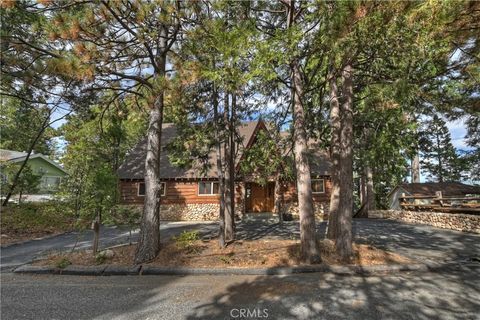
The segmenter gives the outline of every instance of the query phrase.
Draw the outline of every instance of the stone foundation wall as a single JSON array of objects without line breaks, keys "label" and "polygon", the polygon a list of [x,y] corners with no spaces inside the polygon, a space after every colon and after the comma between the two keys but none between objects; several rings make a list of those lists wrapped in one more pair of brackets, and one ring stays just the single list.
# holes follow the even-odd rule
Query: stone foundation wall
[{"label": "stone foundation wall", "polygon": [[[321,221],[328,220],[329,204],[328,202],[314,202],[314,208],[316,221]],[[287,213],[292,214],[293,218],[295,219],[299,219],[299,216],[298,203],[294,202],[284,203],[283,208],[284,212]]]},{"label": "stone foundation wall", "polygon": [[[160,220],[179,221],[211,221],[218,220],[219,204],[210,204],[162,204],[160,212]],[[139,205],[137,206],[129,206],[131,209],[141,211],[144,205]]]},{"label": "stone foundation wall", "polygon": [[425,224],[441,228],[451,229],[460,231],[476,233],[480,233],[480,215],[457,214],[434,212],[403,211],[397,210],[377,210],[368,212],[368,218],[378,218],[398,220],[412,223]]}]

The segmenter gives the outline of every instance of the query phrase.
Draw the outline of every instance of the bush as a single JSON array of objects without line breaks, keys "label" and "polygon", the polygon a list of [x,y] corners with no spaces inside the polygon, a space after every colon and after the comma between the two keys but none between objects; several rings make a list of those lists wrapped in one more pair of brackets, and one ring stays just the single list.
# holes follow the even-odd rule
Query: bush
[{"label": "bush", "polygon": [[179,248],[186,249],[188,253],[189,252],[195,253],[198,252],[197,248],[195,245],[195,241],[199,240],[200,239],[198,231],[184,231],[179,235],[171,238],[173,239],[176,243]]},{"label": "bush", "polygon": [[3,233],[27,233],[40,232],[45,233],[67,231],[74,229],[75,220],[73,216],[73,212],[61,202],[57,201],[47,201],[49,202],[33,203],[23,203],[18,205],[14,204],[2,208],[2,214],[1,225]]},{"label": "bush", "polygon": [[71,265],[71,263],[69,259],[65,257],[63,258],[58,261],[57,260],[56,267],[62,269],[63,269],[70,265]]},{"label": "bush", "polygon": [[103,264],[107,259],[106,255],[100,253],[95,256],[95,260],[96,264]]},{"label": "bush", "polygon": [[138,206],[130,205],[117,205],[111,209],[111,214],[105,217],[104,222],[106,224],[121,225],[125,225],[131,227],[131,228],[140,224],[140,220],[142,215],[142,211]]},{"label": "bush", "polygon": [[283,221],[293,221],[293,215],[290,213],[283,213]]}]

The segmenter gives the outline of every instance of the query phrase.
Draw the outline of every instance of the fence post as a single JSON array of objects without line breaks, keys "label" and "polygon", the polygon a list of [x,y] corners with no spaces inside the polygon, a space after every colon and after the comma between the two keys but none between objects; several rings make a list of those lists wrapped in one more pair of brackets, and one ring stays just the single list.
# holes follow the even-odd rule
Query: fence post
[{"label": "fence post", "polygon": [[439,202],[440,206],[444,207],[443,206],[442,195],[442,191],[436,191],[435,196],[436,194],[436,200]]}]

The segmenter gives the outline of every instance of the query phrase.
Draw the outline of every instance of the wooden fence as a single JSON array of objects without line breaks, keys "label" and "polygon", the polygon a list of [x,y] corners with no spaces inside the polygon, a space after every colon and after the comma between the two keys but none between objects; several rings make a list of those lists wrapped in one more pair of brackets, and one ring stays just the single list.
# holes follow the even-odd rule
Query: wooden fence
[{"label": "wooden fence", "polygon": [[402,210],[423,211],[431,211],[455,213],[461,213],[480,214],[480,197],[447,197],[443,196],[441,191],[437,191],[434,196],[408,196],[403,193],[399,200]]}]

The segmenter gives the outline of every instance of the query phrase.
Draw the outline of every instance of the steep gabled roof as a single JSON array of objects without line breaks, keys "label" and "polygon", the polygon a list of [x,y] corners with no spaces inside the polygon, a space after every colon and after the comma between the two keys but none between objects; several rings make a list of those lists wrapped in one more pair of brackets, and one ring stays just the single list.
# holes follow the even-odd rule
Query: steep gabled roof
[{"label": "steep gabled roof", "polygon": [[[208,161],[209,166],[206,173],[202,173],[200,168],[182,168],[172,165],[168,158],[168,151],[166,147],[177,135],[177,129],[172,123],[167,123],[162,125],[162,150],[160,158],[160,176],[162,179],[191,178],[217,178],[216,165],[216,153],[213,149],[210,153]],[[144,179],[144,171],[146,152],[146,136],[128,153],[125,160],[118,170],[119,179]],[[239,128],[239,134],[242,139],[242,143],[238,148],[237,159],[240,159],[242,152],[251,139],[259,123],[258,121],[250,121],[242,124]]]},{"label": "steep gabled roof", "polygon": [[[207,172],[201,172],[201,168],[182,168],[172,165],[168,158],[168,151],[166,147],[177,135],[177,129],[172,123],[168,123],[162,125],[162,150],[160,158],[160,179],[183,179],[206,178],[217,178],[216,161],[216,153],[214,149],[209,153],[208,166]],[[126,179],[139,180],[144,179],[144,171],[146,152],[146,138],[143,138],[127,155],[125,160],[118,170],[119,179]],[[239,127],[238,130],[242,143],[237,145],[236,164],[242,159],[243,151],[253,143],[254,137],[258,131],[265,128],[265,124],[261,121],[251,121],[242,123]],[[309,144],[310,162],[312,175],[317,176],[330,174],[331,163],[328,154],[313,142]]]},{"label": "steep gabled roof", "polygon": [[462,196],[468,194],[480,194],[480,187],[476,186],[469,185],[458,182],[428,182],[424,183],[406,183],[400,184],[394,189],[400,188],[410,195],[415,196],[434,196],[437,191],[441,191],[443,196]]}]

